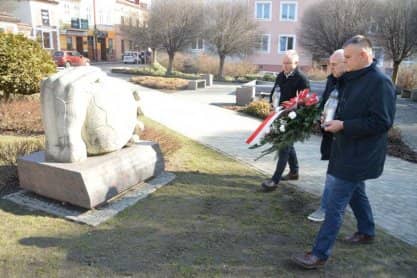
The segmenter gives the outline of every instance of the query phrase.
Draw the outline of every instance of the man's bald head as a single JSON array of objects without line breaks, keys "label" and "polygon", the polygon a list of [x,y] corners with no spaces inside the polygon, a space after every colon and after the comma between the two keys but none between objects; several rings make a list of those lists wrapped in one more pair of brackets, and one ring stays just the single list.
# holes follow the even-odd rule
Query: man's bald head
[{"label": "man's bald head", "polygon": [[346,70],[345,63],[344,50],[342,49],[338,49],[330,56],[329,60],[330,70],[332,75],[336,78],[338,78],[343,75]]},{"label": "man's bald head", "polygon": [[299,57],[296,51],[294,50],[289,50],[284,54],[283,61],[283,69],[285,74],[288,74],[292,72],[297,66],[299,61]]}]

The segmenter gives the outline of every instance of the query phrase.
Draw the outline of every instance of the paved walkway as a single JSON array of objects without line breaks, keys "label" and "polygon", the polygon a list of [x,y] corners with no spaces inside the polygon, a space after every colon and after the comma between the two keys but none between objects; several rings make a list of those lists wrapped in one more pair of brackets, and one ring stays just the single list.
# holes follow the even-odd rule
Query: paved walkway
[{"label": "paved walkway", "polygon": [[[233,94],[234,88],[229,85],[216,85],[210,89],[194,91],[184,91],[179,93],[169,94],[138,86],[146,116],[184,135],[249,165],[268,175],[272,175],[276,163],[272,155],[265,157],[257,161],[253,161],[259,154],[259,150],[250,150],[245,143],[246,139],[259,124],[259,120],[210,104],[217,103],[235,103],[235,98]],[[367,181],[367,190],[373,209],[376,223],[391,234],[417,247],[417,184],[416,180],[417,164],[410,163],[394,157],[387,157],[384,174],[378,179]],[[322,191],[327,164],[325,161],[320,161],[319,152],[320,137],[314,136],[306,143],[297,143],[296,147],[301,169],[301,179],[293,183],[301,189],[320,196]]]}]

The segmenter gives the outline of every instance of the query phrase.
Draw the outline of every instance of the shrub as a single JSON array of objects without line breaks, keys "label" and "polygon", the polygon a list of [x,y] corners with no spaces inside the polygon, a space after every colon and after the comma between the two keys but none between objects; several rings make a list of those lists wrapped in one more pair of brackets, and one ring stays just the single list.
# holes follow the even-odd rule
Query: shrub
[{"label": "shrub", "polygon": [[270,103],[264,100],[258,100],[260,101],[255,101],[251,102],[248,106],[241,110],[243,112],[256,117],[263,119],[267,117],[270,113]]},{"label": "shrub", "polygon": [[318,81],[325,80],[327,78],[328,74],[327,72],[322,70],[322,69],[315,68],[311,68],[307,73],[307,77],[311,80]]},{"label": "shrub", "polygon": [[199,79],[200,77],[199,75],[191,74],[189,74],[177,71],[173,71],[171,75],[167,76],[166,73],[166,68],[162,66],[162,65],[158,63],[154,63],[154,64],[145,67],[137,68],[114,68],[113,67],[112,72],[117,73],[124,73],[140,75],[152,76],[159,77],[176,77],[186,79]]},{"label": "shrub", "polygon": [[417,65],[414,65],[410,66],[405,66],[400,68],[398,76],[397,85],[404,89],[410,90],[413,89],[417,88]]},{"label": "shrub", "polygon": [[16,161],[18,157],[22,156],[44,149],[44,144],[42,139],[38,138],[34,138],[32,139],[24,139],[11,142],[4,143],[0,143],[0,164],[7,165],[16,165]]},{"label": "shrub", "polygon": [[274,77],[276,76],[270,73],[265,73],[267,74],[264,74],[262,79],[265,81],[275,82],[276,77]]},{"label": "shrub", "polygon": [[3,91],[4,97],[8,100],[10,94],[24,94],[28,95],[32,94],[39,93],[40,89],[40,82],[42,78],[56,71],[55,65],[49,53],[43,49],[38,42],[28,39],[21,35],[17,35],[2,33],[0,33],[0,91]]},{"label": "shrub", "polygon": [[189,81],[183,79],[177,78],[156,77],[150,76],[141,76],[139,77],[133,77],[129,80],[134,83],[142,85],[148,87],[156,89],[178,90],[186,89],[188,86]]}]

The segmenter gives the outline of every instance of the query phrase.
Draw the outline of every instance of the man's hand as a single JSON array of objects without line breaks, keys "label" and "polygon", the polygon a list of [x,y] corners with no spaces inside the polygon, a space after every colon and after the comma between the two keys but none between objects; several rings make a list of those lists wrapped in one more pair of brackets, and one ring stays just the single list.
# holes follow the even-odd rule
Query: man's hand
[{"label": "man's hand", "polygon": [[331,120],[333,121],[326,122],[324,125],[324,130],[327,132],[336,133],[342,130],[343,130],[343,121],[337,120]]}]

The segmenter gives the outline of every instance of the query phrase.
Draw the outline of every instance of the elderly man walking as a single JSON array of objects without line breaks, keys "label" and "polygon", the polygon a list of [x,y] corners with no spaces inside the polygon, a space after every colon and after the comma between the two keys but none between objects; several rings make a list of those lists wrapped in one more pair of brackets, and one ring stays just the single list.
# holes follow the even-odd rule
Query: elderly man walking
[{"label": "elderly man walking", "polygon": [[342,223],[346,205],[350,205],[357,221],[357,232],[344,240],[350,244],[360,244],[371,243],[375,236],[375,229],[372,211],[365,190],[365,180],[376,178],[382,174],[385,160],[387,143],[387,132],[393,123],[395,111],[395,89],[390,79],[379,70],[372,58],[372,44],[366,37],[359,35],[348,40],[343,47],[347,71],[341,79],[339,104],[336,114],[336,119],[325,123],[325,130],[334,134],[327,174],[327,181],[329,189],[325,218],[311,252],[292,256],[293,261],[300,266],[307,269],[323,267],[329,257]]},{"label": "elderly man walking", "polygon": [[[346,70],[345,68],[344,49],[339,49],[332,54],[329,59],[329,65],[331,74],[328,76],[326,85],[320,104],[319,109],[323,110],[326,102],[329,98],[330,94],[332,94],[339,98],[339,89],[338,91],[340,77],[344,74]],[[320,207],[315,211],[308,216],[308,219],[316,222],[320,222],[324,221],[326,207],[328,196],[329,188],[329,184],[325,183],[324,191],[321,198]],[[320,151],[321,151],[321,160],[329,160],[332,141],[333,141],[333,133],[322,130],[322,134],[323,133]],[[329,179],[325,180],[329,182]]]},{"label": "elderly man walking", "polygon": [[[285,53],[282,63],[283,71],[278,74],[270,95],[270,101],[272,104],[272,98],[276,87],[279,86],[280,90],[279,104],[296,96],[297,93],[309,87],[309,82],[307,78],[298,68],[299,56],[295,50],[290,50]],[[261,190],[264,192],[270,192],[276,189],[280,180],[294,180],[298,179],[299,169],[296,152],[293,145],[291,145],[279,151],[279,157],[274,174],[271,179],[265,180],[261,185]],[[282,175],[288,162],[290,170],[286,176],[282,177]]]}]

